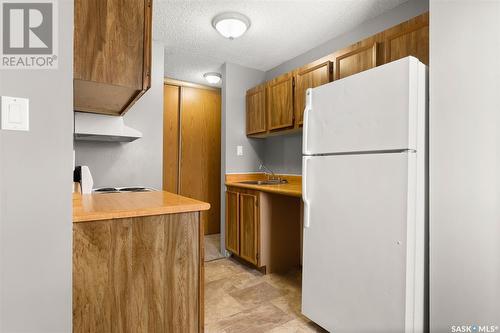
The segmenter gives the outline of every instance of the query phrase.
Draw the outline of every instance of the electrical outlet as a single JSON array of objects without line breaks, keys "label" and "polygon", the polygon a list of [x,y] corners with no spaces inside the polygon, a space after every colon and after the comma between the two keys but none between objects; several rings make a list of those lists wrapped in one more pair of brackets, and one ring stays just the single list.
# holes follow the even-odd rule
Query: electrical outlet
[{"label": "electrical outlet", "polygon": [[243,156],[243,146],[239,145],[237,147],[237,156]]}]

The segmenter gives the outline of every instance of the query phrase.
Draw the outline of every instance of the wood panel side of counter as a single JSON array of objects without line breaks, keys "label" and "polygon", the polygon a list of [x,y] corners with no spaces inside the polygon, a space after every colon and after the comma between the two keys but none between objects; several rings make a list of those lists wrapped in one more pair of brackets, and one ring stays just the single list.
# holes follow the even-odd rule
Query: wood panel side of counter
[{"label": "wood panel side of counter", "polygon": [[73,224],[73,332],[199,332],[203,325],[203,304],[201,300],[203,292],[203,255],[202,249],[203,236],[200,232],[199,212],[120,219]]}]

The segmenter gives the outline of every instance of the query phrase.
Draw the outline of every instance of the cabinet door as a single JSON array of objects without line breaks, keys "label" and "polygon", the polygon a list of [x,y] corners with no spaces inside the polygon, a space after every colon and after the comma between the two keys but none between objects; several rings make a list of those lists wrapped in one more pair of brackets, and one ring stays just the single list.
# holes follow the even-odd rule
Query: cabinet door
[{"label": "cabinet door", "polygon": [[266,115],[265,92],[265,86],[261,85],[252,89],[247,92],[246,99],[246,134],[249,135],[253,134],[262,133],[267,130],[266,125]]},{"label": "cabinet door", "polygon": [[327,83],[331,81],[332,67],[332,61],[325,61],[318,64],[312,64],[306,67],[297,70],[295,77],[295,90],[294,94],[295,112],[295,126],[297,127],[303,124],[303,114],[305,106],[305,94],[307,89],[316,87]]},{"label": "cabinet door", "polygon": [[239,226],[239,193],[231,191],[226,191],[226,222],[225,226],[226,244],[226,249],[239,256]]},{"label": "cabinet door", "polygon": [[150,72],[151,68],[151,20],[152,13],[151,0],[74,0],[74,110],[88,112],[116,115],[122,114],[150,88],[151,82]]},{"label": "cabinet door", "polygon": [[240,193],[239,198],[240,210],[239,208],[240,226],[240,257],[258,266],[258,246],[259,242],[258,233],[258,225],[259,223],[257,207],[258,202],[257,200],[257,196],[252,194]]},{"label": "cabinet door", "polygon": [[292,127],[294,118],[293,109],[293,73],[288,73],[270,81],[267,87],[267,102],[268,126],[269,130],[274,130],[283,128]]},{"label": "cabinet door", "polygon": [[87,0],[76,0],[75,5],[74,54],[74,79],[98,82],[135,88],[139,90],[143,88],[143,79],[145,8],[149,4],[144,0],[132,0],[128,1],[112,0],[91,1]]},{"label": "cabinet door", "polygon": [[403,31],[388,37],[385,41],[385,46],[386,62],[394,61],[407,56],[413,56],[417,58],[422,62],[427,65],[429,64],[429,29],[428,22],[422,22],[421,24],[415,25]]},{"label": "cabinet door", "polygon": [[343,54],[341,53],[335,57],[335,80],[340,79],[363,71],[369,69],[376,67],[377,63],[377,43],[375,43],[365,46],[359,46],[352,49]]}]

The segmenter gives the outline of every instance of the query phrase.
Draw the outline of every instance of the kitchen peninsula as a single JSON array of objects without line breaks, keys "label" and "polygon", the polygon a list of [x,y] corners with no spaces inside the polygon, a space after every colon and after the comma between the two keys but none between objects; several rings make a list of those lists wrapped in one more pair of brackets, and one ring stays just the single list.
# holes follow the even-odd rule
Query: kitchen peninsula
[{"label": "kitchen peninsula", "polygon": [[203,332],[203,248],[203,225],[199,220],[200,212],[210,209],[210,204],[166,192],[92,194],[88,195],[74,194],[73,203],[73,332]]}]

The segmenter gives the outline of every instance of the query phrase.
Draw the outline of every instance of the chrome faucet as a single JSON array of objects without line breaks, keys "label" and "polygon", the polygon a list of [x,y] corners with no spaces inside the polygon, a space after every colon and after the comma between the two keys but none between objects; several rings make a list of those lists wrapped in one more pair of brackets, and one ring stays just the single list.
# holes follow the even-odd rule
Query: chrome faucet
[{"label": "chrome faucet", "polygon": [[267,167],[261,162],[259,166],[259,170],[264,170],[264,172],[269,180],[281,180],[280,177],[276,177],[275,173],[270,169]]}]

